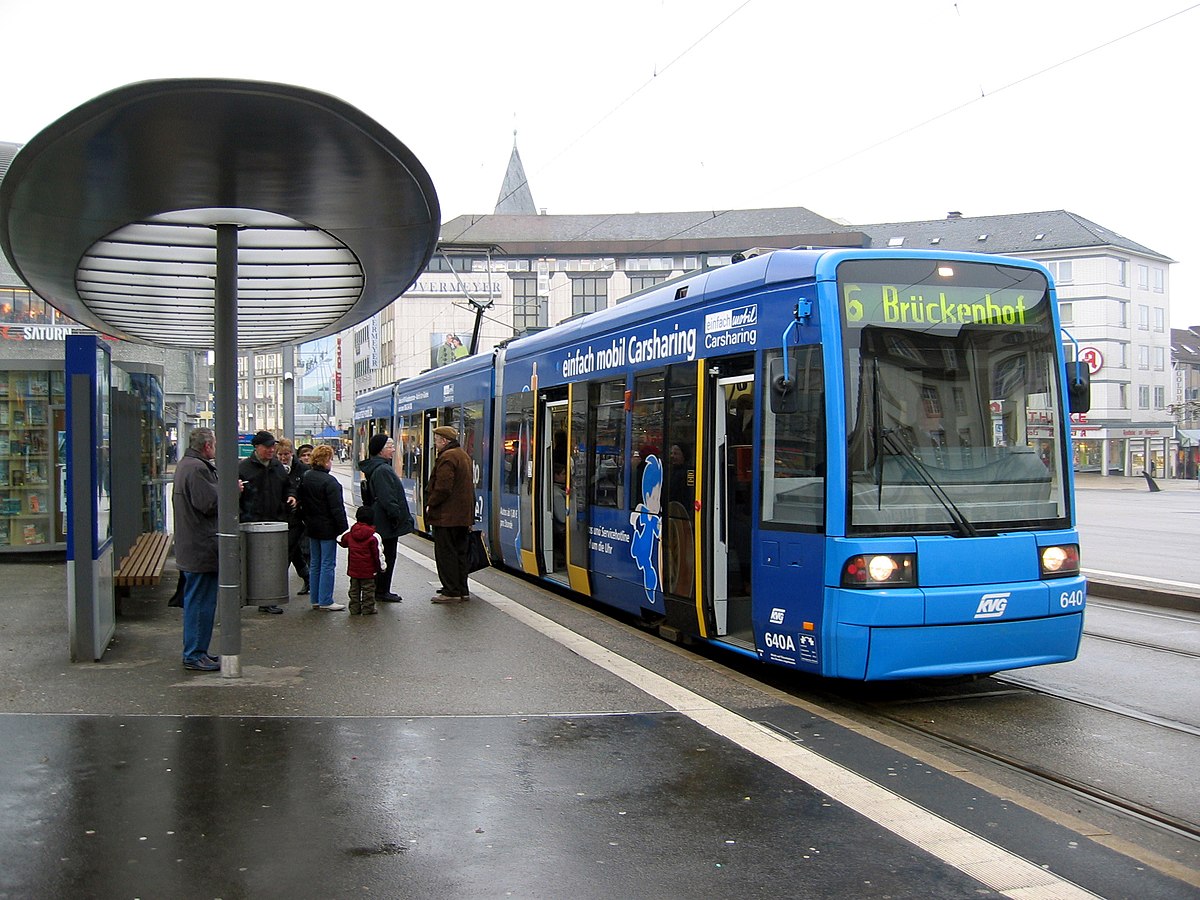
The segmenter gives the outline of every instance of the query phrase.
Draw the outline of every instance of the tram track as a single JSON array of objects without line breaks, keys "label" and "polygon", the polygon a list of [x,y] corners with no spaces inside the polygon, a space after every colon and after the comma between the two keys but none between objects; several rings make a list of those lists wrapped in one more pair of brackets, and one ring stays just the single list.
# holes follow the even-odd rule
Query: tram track
[{"label": "tram track", "polygon": [[1186,723],[1149,714],[1129,707],[1074,695],[1066,691],[1054,690],[1011,674],[991,676],[997,682],[1011,685],[1041,694],[1125,717],[1132,720],[1194,736],[1200,737],[1200,728]]},{"label": "tram track", "polygon": [[[899,715],[886,712],[873,705],[855,703],[860,712],[873,719],[887,722],[890,726],[952,748],[957,752],[998,765],[1027,777],[1032,777],[1049,784],[1072,795],[1161,829],[1194,842],[1200,843],[1200,823],[1192,822],[1137,801],[1116,794],[1008,753],[980,745],[974,741],[950,734],[938,729],[915,724]],[[1026,690],[1044,694],[1069,702],[1084,702],[1025,686],[1005,679],[995,678],[994,680],[1018,686]]]},{"label": "tram track", "polygon": [[1187,659],[1200,659],[1200,654],[1176,648],[1166,647],[1161,645],[1089,631],[1085,627],[1084,636],[1091,638],[1121,645],[1165,653]]},{"label": "tram track", "polygon": [[995,684],[998,688],[963,691],[962,683],[942,685],[937,682],[924,682],[827,685],[815,680],[797,683],[779,675],[728,662],[724,664],[807,707],[812,705],[882,734],[889,734],[913,746],[932,746],[934,754],[945,760],[944,750],[978,762],[978,767],[963,762],[964,767],[979,773],[995,766],[1026,779],[1033,780],[1067,796],[1194,844],[1200,844],[1200,823],[1102,788],[1010,752],[987,746],[974,736],[962,735],[908,718],[900,711],[918,704],[964,703],[1031,694],[1120,715],[1143,725],[1169,729],[1188,736],[1200,736],[1200,729],[1126,708],[1108,708],[1104,704],[1022,683],[1016,677],[992,676],[978,680],[979,685]]}]

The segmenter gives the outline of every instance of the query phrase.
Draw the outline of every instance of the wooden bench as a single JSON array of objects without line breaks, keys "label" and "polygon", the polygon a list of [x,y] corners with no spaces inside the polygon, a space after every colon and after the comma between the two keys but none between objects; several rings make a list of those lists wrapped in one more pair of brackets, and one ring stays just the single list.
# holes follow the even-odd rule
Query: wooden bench
[{"label": "wooden bench", "polygon": [[120,562],[119,567],[113,577],[115,587],[124,588],[138,586],[159,585],[173,541],[172,535],[164,532],[149,532],[139,535],[128,553]]}]

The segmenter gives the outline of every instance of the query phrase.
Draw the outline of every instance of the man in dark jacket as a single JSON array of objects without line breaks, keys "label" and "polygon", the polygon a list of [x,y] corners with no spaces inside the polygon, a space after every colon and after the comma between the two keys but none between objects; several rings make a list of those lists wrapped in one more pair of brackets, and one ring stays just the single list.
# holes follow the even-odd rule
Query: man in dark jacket
[{"label": "man in dark jacket", "polygon": [[[276,457],[276,439],[269,431],[261,430],[254,435],[252,441],[253,453],[239,464],[238,475],[242,488],[240,496],[240,522],[287,522],[289,511],[296,508],[297,502],[295,489],[288,479],[288,474]],[[259,606],[260,613],[282,614],[283,610],[278,605]]]},{"label": "man in dark jacket", "polygon": [[175,534],[174,538],[176,562],[184,582],[183,607],[183,664],[186,669],[205,672],[220,671],[219,661],[208,654],[218,597],[218,499],[214,432],[209,428],[196,428],[191,433],[189,448],[175,468],[172,498]]},{"label": "man in dark jacket", "polygon": [[457,430],[449,426],[434,428],[434,445],[437,455],[425,494],[426,501],[425,516],[432,528],[435,548],[435,560],[444,593],[435,594],[430,600],[435,603],[453,603],[469,600],[468,579],[468,556],[470,529],[475,520],[474,466],[470,456],[460,447]]},{"label": "man in dark jacket", "polygon": [[391,591],[392,576],[396,560],[398,537],[410,533],[414,526],[403,485],[393,467],[396,443],[385,433],[377,433],[371,437],[368,447],[369,458],[359,463],[363,498],[363,505],[372,506],[376,531],[383,543],[385,569],[375,577],[376,600],[380,602],[401,602],[401,596]]}]

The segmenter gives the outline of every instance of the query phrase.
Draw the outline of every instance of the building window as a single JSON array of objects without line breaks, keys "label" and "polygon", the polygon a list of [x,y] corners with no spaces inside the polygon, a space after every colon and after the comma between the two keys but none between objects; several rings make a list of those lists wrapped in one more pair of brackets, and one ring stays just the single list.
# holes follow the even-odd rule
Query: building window
[{"label": "building window", "polygon": [[513,295],[513,327],[515,334],[533,329],[544,328],[548,325],[545,307],[537,293],[537,276],[531,277],[512,277]]},{"label": "building window", "polygon": [[627,276],[630,284],[630,294],[633,294],[661,283],[667,279],[668,275],[664,273],[658,273],[654,274],[631,274]]},{"label": "building window", "polygon": [[1138,368],[1142,370],[1149,370],[1149,347],[1145,345],[1138,345]]},{"label": "building window", "polygon": [[1118,409],[1130,409],[1129,394],[1129,384],[1123,383],[1117,385],[1118,389]]},{"label": "building window", "polygon": [[1149,290],[1149,267],[1146,265],[1139,264],[1137,268],[1138,272],[1138,288],[1145,290]]},{"label": "building window", "polygon": [[1138,305],[1138,330],[1149,330],[1150,313],[1148,305]]},{"label": "building window", "polygon": [[1073,281],[1072,265],[1072,261],[1068,260],[1047,262],[1046,265],[1051,273],[1055,283],[1069,283]]},{"label": "building window", "polygon": [[1161,410],[1165,408],[1165,388],[1161,386],[1156,386],[1154,389],[1154,409]]},{"label": "building window", "polygon": [[1165,331],[1165,310],[1162,308],[1154,308],[1154,331],[1161,333]]},{"label": "building window", "polygon": [[1159,371],[1165,371],[1165,347],[1154,347],[1154,368]]},{"label": "building window", "polygon": [[1157,293],[1163,293],[1165,289],[1165,274],[1163,269],[1159,268],[1155,268],[1153,271],[1153,290]]},{"label": "building window", "polygon": [[1116,284],[1122,286],[1128,286],[1128,261],[1123,259],[1117,259],[1116,262],[1117,271],[1116,276]]},{"label": "building window", "polygon": [[1116,357],[1114,365],[1119,368],[1127,368],[1129,365],[1128,343],[1121,342],[1116,344],[1115,343]]},{"label": "building window", "polygon": [[572,314],[577,315],[594,312],[607,307],[607,295],[608,277],[579,276],[571,276],[572,290]]},{"label": "building window", "polygon": [[1062,324],[1069,324],[1073,323],[1073,304],[1068,302],[1059,304],[1060,316],[1060,320]]},{"label": "building window", "polygon": [[1138,408],[1145,410],[1150,408],[1150,389],[1148,385],[1138,386]]},{"label": "building window", "polygon": [[1129,326],[1129,320],[1128,311],[1129,305],[1128,301],[1118,301],[1117,306],[1118,316],[1117,327],[1126,328]]}]

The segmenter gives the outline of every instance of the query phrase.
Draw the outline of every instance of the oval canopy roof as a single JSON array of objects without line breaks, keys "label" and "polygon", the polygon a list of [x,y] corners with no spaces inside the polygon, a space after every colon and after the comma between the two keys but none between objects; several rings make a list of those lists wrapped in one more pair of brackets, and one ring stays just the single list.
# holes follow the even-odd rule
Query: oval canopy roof
[{"label": "oval canopy roof", "polygon": [[213,348],[216,224],[238,224],[238,343],[240,350],[295,343],[338,332],[365,319],[399,297],[426,267],[437,245],[441,213],[433,184],[417,157],[377,122],[337,98],[295,86],[226,80],[169,80],[137,83],[97,97],[49,125],[20,150],[0,185],[0,245],[19,276],[38,294],[78,323],[122,339],[200,349]]}]

